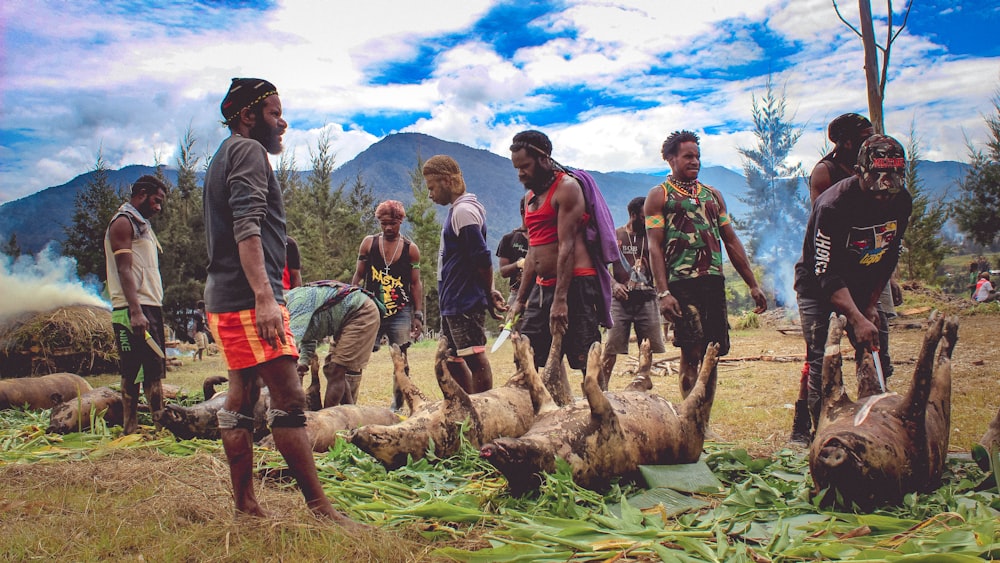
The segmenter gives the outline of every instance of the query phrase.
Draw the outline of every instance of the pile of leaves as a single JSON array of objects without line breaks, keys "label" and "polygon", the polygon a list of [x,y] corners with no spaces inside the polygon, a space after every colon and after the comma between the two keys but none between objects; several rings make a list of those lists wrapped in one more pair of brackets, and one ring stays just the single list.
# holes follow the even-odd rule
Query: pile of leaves
[{"label": "pile of leaves", "polygon": [[69,372],[84,376],[94,373],[114,372],[117,368],[118,353],[115,345],[110,313],[107,309],[86,305],[72,305],[38,313],[29,313],[7,320],[0,328],[0,374],[4,377],[19,377],[60,372]]},{"label": "pile of leaves", "polygon": [[[908,494],[903,505],[867,514],[822,510],[810,493],[807,461],[800,452],[784,450],[769,458],[753,458],[744,451],[724,444],[710,444],[700,464],[645,468],[644,475],[652,488],[620,484],[601,494],[575,486],[565,463],[545,479],[540,490],[518,499],[507,495],[505,480],[466,443],[456,456],[439,460],[432,455],[391,472],[350,444],[340,440],[330,451],[317,457],[317,466],[327,494],[352,518],[384,528],[416,527],[428,542],[440,545],[434,556],[461,561],[541,561],[638,560],[740,562],[827,560],[925,561],[964,562],[1000,557],[1000,498],[991,475],[969,460],[949,459],[942,488],[931,494]],[[218,441],[175,441],[169,434],[118,436],[119,429],[98,425],[93,431],[59,436],[43,433],[48,413],[0,412],[0,466],[13,463],[39,463],[96,458],[120,448],[146,448],[176,457],[221,450]],[[259,470],[270,486],[288,487],[283,459],[276,451],[258,450]]]}]

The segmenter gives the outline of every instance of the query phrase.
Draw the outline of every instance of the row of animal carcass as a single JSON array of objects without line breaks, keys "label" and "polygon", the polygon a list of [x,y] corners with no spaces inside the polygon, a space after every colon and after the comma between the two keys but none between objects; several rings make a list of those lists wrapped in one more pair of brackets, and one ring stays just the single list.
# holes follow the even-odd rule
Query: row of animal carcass
[{"label": "row of animal carcass", "polygon": [[[700,457],[716,388],[716,347],[709,346],[695,387],[684,401],[676,405],[649,391],[651,359],[648,345],[641,346],[639,372],[631,384],[621,392],[601,392],[598,382],[601,354],[600,343],[591,348],[582,397],[558,406],[534,366],[528,339],[514,338],[516,373],[504,386],[470,396],[459,387],[445,368],[445,343],[439,344],[434,370],[444,399],[430,402],[410,380],[404,353],[393,349],[394,375],[412,414],[405,419],[383,407],[344,405],[307,413],[307,431],[316,451],[326,451],[341,434],[392,470],[405,464],[408,458],[419,459],[432,447],[439,459],[456,453],[463,436],[506,477],[512,494],[538,487],[541,473],[554,471],[557,457],[569,462],[576,483],[593,489],[605,488],[613,477],[635,478],[640,465],[693,463]],[[950,425],[951,355],[957,340],[957,319],[934,316],[926,334],[909,392],[905,396],[876,392],[874,366],[869,354],[858,367],[859,399],[851,402],[844,390],[840,345],[845,325],[844,318],[832,317],[823,370],[823,405],[817,432],[810,450],[810,467],[817,492],[829,487],[844,500],[865,508],[900,501],[906,492],[933,489],[939,482],[945,461]],[[214,417],[226,397],[211,391],[224,377],[206,380],[205,402],[189,407],[171,404],[155,416],[157,421],[182,439],[219,437]],[[271,446],[264,421],[268,398],[265,387],[255,411],[256,438]],[[1000,411],[981,442],[993,452],[1000,446]],[[59,431],[55,408],[51,430]],[[78,423],[63,431],[74,431]]]}]

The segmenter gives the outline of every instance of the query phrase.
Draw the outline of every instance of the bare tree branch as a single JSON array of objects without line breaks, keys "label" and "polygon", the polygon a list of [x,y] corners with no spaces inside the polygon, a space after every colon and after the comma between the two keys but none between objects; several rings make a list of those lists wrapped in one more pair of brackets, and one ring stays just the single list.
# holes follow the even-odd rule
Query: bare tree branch
[{"label": "bare tree branch", "polygon": [[837,4],[836,0],[832,0],[832,3],[835,9],[837,15],[841,21],[857,35],[860,37],[863,37],[860,31],[857,29],[849,22],[843,17],[839,10],[839,6]]}]

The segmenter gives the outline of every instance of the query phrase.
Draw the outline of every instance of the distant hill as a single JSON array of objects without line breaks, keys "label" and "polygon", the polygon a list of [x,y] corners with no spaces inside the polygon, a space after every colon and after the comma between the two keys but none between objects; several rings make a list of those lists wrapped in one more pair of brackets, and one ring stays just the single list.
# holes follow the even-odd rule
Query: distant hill
[{"label": "distant hill", "polygon": [[[436,154],[448,154],[460,164],[468,187],[486,207],[488,216],[488,241],[494,249],[501,236],[519,224],[518,200],[525,192],[508,158],[483,150],[417,133],[401,133],[387,136],[335,170],[333,174],[334,187],[343,182],[350,185],[360,172],[363,182],[371,186],[377,200],[396,199],[408,203],[413,201],[409,175],[415,168],[419,158],[424,160]],[[71,222],[75,197],[91,180],[93,172],[87,172],[62,185],[48,188],[26,197],[0,205],[0,240],[4,241],[14,232],[24,253],[36,253],[50,241],[61,243],[65,237],[63,227]],[[650,188],[663,180],[663,174],[592,171],[618,224],[623,224],[627,217],[626,208],[628,201],[637,196],[645,196]],[[955,192],[956,180],[964,176],[968,167],[965,163],[920,161],[918,169],[929,194],[948,199]],[[705,167],[700,174],[702,181],[721,190],[732,215],[741,219],[749,210],[738,198],[745,192],[745,179],[741,174],[722,167]],[[108,173],[111,184],[123,189],[142,175],[154,173],[153,167],[133,165]],[[170,181],[176,183],[176,170],[167,167],[164,172]],[[565,162],[566,166],[587,168],[587,163]],[[443,220],[447,209],[438,207],[438,217]]]}]

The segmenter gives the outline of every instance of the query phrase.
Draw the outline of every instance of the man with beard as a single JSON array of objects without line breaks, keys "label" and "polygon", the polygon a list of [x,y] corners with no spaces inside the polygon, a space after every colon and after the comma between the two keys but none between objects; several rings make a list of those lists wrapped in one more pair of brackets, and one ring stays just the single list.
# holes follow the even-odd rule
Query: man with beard
[{"label": "man with beard", "polygon": [[485,209],[473,194],[467,192],[463,176],[457,162],[447,155],[436,155],[425,161],[422,172],[427,184],[430,199],[437,204],[449,206],[448,214],[442,226],[437,275],[442,332],[448,342],[447,369],[454,379],[468,393],[478,393],[492,389],[492,371],[485,352],[486,338],[484,324],[486,311],[495,316],[494,309],[506,311],[505,299],[494,287],[491,254],[486,242]]},{"label": "man with beard", "polygon": [[287,127],[276,87],[263,79],[235,77],[221,105],[223,124],[228,126],[232,135],[223,141],[206,171],[204,201],[208,256],[208,275],[205,292],[207,321],[229,369],[229,390],[224,407],[218,412],[218,425],[229,465],[236,511],[255,516],[266,516],[253,491],[253,407],[259,396],[261,382],[269,388],[271,401],[267,417],[276,446],[283,455],[312,512],[343,525],[353,524],[345,515],[335,510],[325,495],[318,478],[305,427],[305,396],[296,371],[297,351],[289,324],[289,314],[284,305],[282,273],[286,263],[285,214],[280,186],[266,154],[279,154],[282,149],[281,138]]},{"label": "man with beard", "polygon": [[700,162],[699,138],[692,131],[674,131],[664,142],[661,150],[662,158],[669,163],[671,171],[665,182],[651,189],[647,196],[644,209],[650,257],[659,310],[674,322],[674,346],[681,348],[680,371],[681,396],[687,397],[694,385],[708,343],[719,343],[719,357],[727,354],[730,346],[721,250],[723,245],[736,270],[749,288],[758,314],[766,310],[767,300],[756,280],[744,248],[733,227],[721,193],[717,190],[699,182]]},{"label": "man with beard", "polygon": [[628,353],[629,335],[634,324],[637,341],[649,340],[652,353],[665,353],[661,320],[655,297],[652,275],[649,264],[649,254],[643,212],[646,197],[636,197],[627,204],[629,222],[615,231],[622,260],[613,265],[616,280],[612,287],[613,299],[611,310],[614,325],[608,330],[606,345],[604,350],[601,388],[607,390],[609,380],[616,363],[617,355]]},{"label": "man with beard", "polygon": [[[401,225],[406,216],[403,204],[395,200],[382,201],[376,208],[375,216],[381,227],[381,234],[365,237],[360,246],[356,268],[351,281],[352,285],[363,287],[379,300],[386,312],[382,318],[375,345],[385,334],[390,345],[397,345],[404,349],[407,342],[418,337],[423,329],[424,320],[422,283],[420,273],[420,251],[416,244],[400,234]],[[393,377],[393,394],[391,409],[397,410],[403,407],[403,397]],[[357,387],[360,383],[360,375],[348,377],[357,398]]]},{"label": "man with beard", "polygon": [[898,261],[901,244],[912,208],[911,196],[905,189],[905,152],[897,140],[883,135],[872,135],[861,146],[854,175],[844,179],[823,192],[815,202],[809,219],[801,257],[795,268],[795,286],[803,334],[807,348],[808,376],[808,404],[813,423],[817,422],[822,401],[822,365],[830,315],[834,312],[847,316],[849,336],[859,360],[864,350],[880,350],[878,325],[881,321],[877,306],[879,297]]},{"label": "man with beard", "polygon": [[[104,241],[108,288],[113,308],[112,322],[120,358],[121,384],[123,412],[123,430],[126,435],[134,433],[138,430],[137,408],[140,382],[151,410],[155,413],[162,409],[162,379],[165,375],[165,360],[162,353],[165,343],[162,310],[163,291],[157,255],[162,251],[148,218],[160,212],[167,196],[167,187],[156,176],[144,175],[132,185],[130,201],[122,204],[110,222]],[[159,355],[155,350],[149,339],[158,347]]]},{"label": "man with beard", "polygon": [[585,212],[586,203],[580,183],[551,160],[552,144],[545,134],[533,129],[516,134],[510,147],[512,163],[526,191],[525,224],[528,232],[529,248],[525,261],[519,290],[508,317],[514,318],[521,313],[520,333],[530,338],[537,367],[545,366],[551,346],[553,334],[563,334],[562,354],[566,356],[571,368],[586,371],[587,355],[592,344],[600,341],[599,325],[603,298],[595,266],[584,240],[584,227],[589,218]]}]

